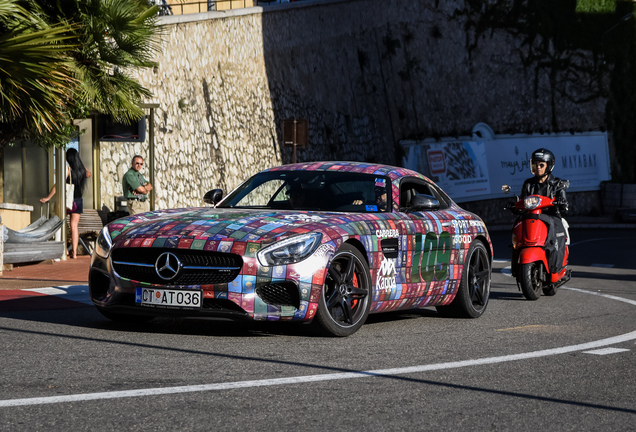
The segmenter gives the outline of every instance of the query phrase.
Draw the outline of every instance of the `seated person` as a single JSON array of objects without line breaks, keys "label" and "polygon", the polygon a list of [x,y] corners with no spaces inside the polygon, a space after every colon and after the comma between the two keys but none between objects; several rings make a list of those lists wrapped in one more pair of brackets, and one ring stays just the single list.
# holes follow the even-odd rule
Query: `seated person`
[{"label": "seated person", "polygon": [[380,211],[387,211],[388,209],[388,194],[387,196],[386,188],[382,187],[376,187],[375,190],[376,200],[376,204],[379,212]]},{"label": "seated person", "polygon": [[306,193],[304,192],[299,184],[290,184],[290,187],[287,193],[289,197],[289,202],[292,209],[303,209],[307,207],[308,202]]}]

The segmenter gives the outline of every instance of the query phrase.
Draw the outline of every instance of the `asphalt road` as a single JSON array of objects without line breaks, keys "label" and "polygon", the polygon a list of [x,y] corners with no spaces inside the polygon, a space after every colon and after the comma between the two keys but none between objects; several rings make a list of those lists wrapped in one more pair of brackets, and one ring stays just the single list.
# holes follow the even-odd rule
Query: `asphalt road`
[{"label": "asphalt road", "polygon": [[[372,316],[356,335],[342,339],[312,337],[302,326],[199,320],[161,319],[135,328],[112,324],[90,307],[0,312],[0,339],[2,343],[0,378],[0,430],[221,430],[225,431],[298,430],[601,430],[635,430],[636,420],[636,269],[630,259],[636,234],[573,232],[573,279],[553,297],[543,297],[534,302],[525,300],[505,271],[506,261],[495,262],[491,301],[485,315],[476,320],[443,319],[432,309]],[[496,258],[507,258],[498,252],[498,242],[506,242],[505,232],[494,236]]]}]

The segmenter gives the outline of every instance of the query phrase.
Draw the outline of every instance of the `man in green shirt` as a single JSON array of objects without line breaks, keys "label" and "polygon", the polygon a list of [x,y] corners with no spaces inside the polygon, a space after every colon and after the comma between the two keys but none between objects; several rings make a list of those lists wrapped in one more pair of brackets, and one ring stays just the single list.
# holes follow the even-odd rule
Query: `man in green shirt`
[{"label": "man in green shirt", "polygon": [[123,190],[124,195],[127,199],[128,210],[131,215],[144,212],[149,211],[149,204],[147,195],[153,188],[151,184],[147,182],[140,172],[139,172],[143,166],[143,157],[139,155],[134,155],[132,162],[132,167],[124,174],[122,182]]}]

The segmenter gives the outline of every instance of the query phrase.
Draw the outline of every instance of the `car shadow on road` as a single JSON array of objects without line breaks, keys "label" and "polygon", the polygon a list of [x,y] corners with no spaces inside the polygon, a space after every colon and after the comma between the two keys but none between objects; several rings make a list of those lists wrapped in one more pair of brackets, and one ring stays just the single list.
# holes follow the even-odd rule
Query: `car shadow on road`
[{"label": "car shadow on road", "polygon": [[[234,320],[222,318],[159,317],[147,322],[131,323],[114,322],[102,316],[93,306],[64,299],[58,299],[52,296],[13,299],[0,302],[0,318],[61,325],[98,330],[131,333],[158,334],[175,334],[220,337],[237,337],[241,338],[282,336],[305,337],[326,337],[315,332],[311,325],[287,321],[266,321]],[[365,325],[370,325],[428,318],[439,320],[449,319],[440,316],[433,306],[415,309],[377,313],[369,316]],[[505,291],[493,290],[489,301],[510,300],[524,300],[522,294],[509,290]]]}]

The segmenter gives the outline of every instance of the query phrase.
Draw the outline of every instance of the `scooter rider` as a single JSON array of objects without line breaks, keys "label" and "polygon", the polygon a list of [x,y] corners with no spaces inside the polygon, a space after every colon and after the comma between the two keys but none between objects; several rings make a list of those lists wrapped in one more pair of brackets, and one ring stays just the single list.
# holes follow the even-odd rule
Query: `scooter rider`
[{"label": "scooter rider", "polygon": [[566,215],[568,208],[567,201],[564,188],[555,192],[560,179],[553,176],[552,171],[555,165],[555,156],[551,151],[544,148],[536,149],[532,154],[530,163],[531,165],[531,171],[535,176],[526,180],[523,185],[521,195],[522,199],[530,195],[539,195],[546,196],[550,198],[557,198],[557,205],[546,210],[545,214],[561,218]]},{"label": "scooter rider", "polygon": [[566,235],[566,244],[570,244],[569,229],[569,225],[563,218],[566,214],[568,209],[568,205],[564,189],[557,190],[560,179],[553,176],[552,171],[555,165],[555,156],[549,149],[541,148],[533,152],[530,160],[531,170],[535,177],[527,179],[522,186],[521,200],[529,195],[540,195],[555,199],[556,198],[555,206],[545,209],[544,214],[555,217],[555,223],[561,222]]}]

